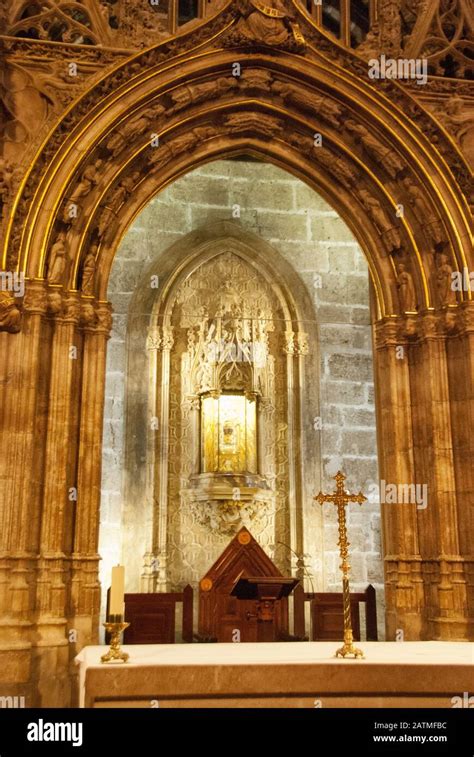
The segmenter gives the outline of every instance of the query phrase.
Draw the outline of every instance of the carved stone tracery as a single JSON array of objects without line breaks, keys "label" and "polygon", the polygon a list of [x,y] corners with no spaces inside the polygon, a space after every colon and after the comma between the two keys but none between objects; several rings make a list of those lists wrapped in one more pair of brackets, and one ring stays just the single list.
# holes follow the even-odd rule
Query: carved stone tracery
[{"label": "carved stone tracery", "polygon": [[[207,394],[217,396],[226,391],[235,391],[252,397],[260,413],[258,402],[262,399],[275,405],[273,373],[276,365],[281,365],[281,356],[272,354],[271,337],[275,329],[274,318],[278,311],[274,296],[268,287],[245,262],[234,254],[224,252],[203,265],[182,283],[176,295],[175,305],[176,317],[187,349],[181,356],[181,396],[190,398],[190,402],[185,403],[183,413],[188,418],[193,409],[200,406],[199,398]],[[183,460],[182,468],[193,473],[181,493],[184,507],[191,509],[200,524],[222,534],[234,533],[243,523],[252,524],[254,534],[273,527],[275,502],[271,484],[275,462],[269,470],[262,469],[257,476],[250,476],[243,471],[232,475],[200,475],[198,471],[192,469],[192,459],[197,441],[193,436],[191,425],[183,420],[183,428],[189,433],[182,448],[189,451],[190,460]],[[270,440],[271,431],[258,419],[259,434]]]}]

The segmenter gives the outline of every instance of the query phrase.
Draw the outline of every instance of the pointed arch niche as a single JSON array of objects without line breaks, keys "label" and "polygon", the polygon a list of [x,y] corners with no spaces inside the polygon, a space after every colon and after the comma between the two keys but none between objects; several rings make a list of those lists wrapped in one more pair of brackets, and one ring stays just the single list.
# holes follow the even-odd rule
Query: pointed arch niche
[{"label": "pointed arch niche", "polygon": [[[282,571],[304,579],[309,589],[339,590],[337,528],[332,508],[320,509],[312,499],[319,487],[330,486],[337,466],[347,471],[350,485],[368,487],[378,476],[373,388],[368,266],[359,246],[335,211],[312,189],[277,166],[249,160],[221,160],[190,172],[158,195],[136,219],[123,241],[110,276],[109,295],[116,311],[107,362],[100,547],[103,583],[118,559],[126,565],[128,591],[167,591],[198,581],[244,523]],[[370,501],[363,514],[352,514],[354,587],[376,584],[383,616],[383,572],[380,541],[380,504]],[[239,200],[240,219],[235,219],[235,200]]]}]

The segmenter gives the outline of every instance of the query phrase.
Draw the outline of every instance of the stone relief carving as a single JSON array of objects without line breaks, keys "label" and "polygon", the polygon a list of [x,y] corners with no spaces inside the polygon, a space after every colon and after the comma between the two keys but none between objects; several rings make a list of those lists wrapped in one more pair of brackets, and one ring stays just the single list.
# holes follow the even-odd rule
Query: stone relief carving
[{"label": "stone relief carving", "polygon": [[[178,39],[171,39],[164,45],[145,52],[111,72],[109,76],[101,81],[83,97],[65,117],[54,133],[35,165],[24,189],[24,193],[18,204],[15,217],[15,225],[24,223],[28,205],[28,197],[32,196],[44,167],[64,140],[69,135],[79,119],[88,113],[97,101],[124,84],[144,69],[168,59],[178,52],[182,54],[210,33],[205,25],[200,25],[190,34]],[[450,165],[465,193],[469,196],[471,181],[468,170],[445,134],[437,129],[434,121],[407,92],[392,82],[387,81],[376,83],[393,102],[414,120],[436,146]],[[62,57],[63,61],[75,55],[81,60],[100,65],[109,65],[124,55],[123,51],[106,49],[87,45],[69,47],[61,42],[56,42],[54,49],[34,40],[9,39],[4,41],[8,50],[22,51],[28,56],[33,45],[39,56]],[[321,36],[318,40],[322,50],[357,75],[366,77],[366,64],[356,59],[346,51],[334,45]],[[211,21],[212,33],[218,34],[223,31],[238,11],[233,7]],[[47,86],[45,91],[47,107],[53,109],[52,99],[56,96],[65,99],[69,96],[68,89],[63,88],[59,90]],[[18,255],[16,227],[12,232],[14,244],[10,245],[9,259],[14,266]],[[446,82],[439,80],[428,84],[438,87]],[[251,6],[246,3],[244,15],[249,13]],[[248,86],[243,75],[240,87]],[[305,33],[309,33],[309,27],[302,21]],[[411,85],[407,83],[405,89],[409,89]],[[48,114],[47,123],[52,118]],[[255,13],[262,14],[254,8]]]},{"label": "stone relief carving", "polygon": [[211,81],[195,84],[186,85],[177,89],[171,93],[170,97],[174,106],[167,111],[169,116],[190,106],[232,91],[238,89],[238,81],[236,77],[230,77],[219,77]]},{"label": "stone relief carving", "polygon": [[158,4],[152,5],[148,3],[132,3],[128,0],[101,0],[100,4],[101,14],[109,30],[112,38],[117,45],[138,49],[142,49],[165,39],[170,35],[168,10]]},{"label": "stone relief carving", "polygon": [[293,14],[289,10],[288,5],[278,0],[237,0],[235,5],[241,17],[237,24],[227,36],[226,43],[234,45],[259,44],[277,47],[294,51],[305,51],[305,41]]},{"label": "stone relief carving", "polygon": [[81,287],[84,294],[89,295],[94,295],[94,280],[97,263],[96,257],[97,255],[97,245],[93,245],[85,257],[82,269],[82,280]]},{"label": "stone relief carving", "polygon": [[100,215],[96,229],[98,239],[104,241],[106,237],[114,233],[118,217],[117,215],[121,206],[125,203],[132,193],[138,183],[141,173],[139,170],[132,170],[131,174],[121,179],[117,186],[108,193],[104,206]]},{"label": "stone relief carving", "polygon": [[[286,508],[288,486],[286,451],[286,358],[277,333],[282,327],[279,305],[270,287],[251,265],[233,253],[225,252],[198,267],[181,285],[175,295],[172,320],[175,336],[171,352],[170,385],[170,428],[175,429],[169,436],[169,500],[168,519],[168,560],[171,584],[179,585],[181,565],[197,580],[217,556],[228,538],[245,522],[264,545],[275,542],[276,519],[279,511]],[[258,397],[260,417],[261,476],[266,485],[246,487],[240,475],[235,474],[226,493],[222,490],[217,497],[196,481],[196,416],[200,410],[200,395],[227,390],[247,392]],[[308,354],[307,334],[301,332],[295,336],[296,354]],[[162,349],[162,331],[155,329],[150,335],[148,347]],[[278,527],[279,538],[285,540],[284,517],[279,515],[281,523]],[[239,498],[232,496],[236,486],[239,492]],[[278,398],[277,382],[282,390]]]},{"label": "stone relief carving", "polygon": [[48,270],[48,279],[51,284],[59,284],[64,283],[64,280],[68,262],[68,246],[66,240],[66,233],[62,230],[56,237],[51,247],[50,256],[50,262]]},{"label": "stone relief carving", "polygon": [[4,214],[4,210],[11,200],[14,190],[19,179],[20,169],[16,168],[13,163],[0,157],[0,218],[3,218]]},{"label": "stone relief carving", "polygon": [[87,166],[82,173],[80,180],[73,190],[71,194],[66,197],[63,214],[63,222],[71,224],[77,216],[77,212],[80,207],[79,201],[86,199],[98,183],[101,176],[101,169],[103,165],[103,160],[99,158]]},{"label": "stone relief carving", "polygon": [[228,116],[225,120],[225,125],[232,134],[240,135],[244,133],[256,131],[268,136],[273,136],[277,133],[283,131],[283,123],[280,119],[264,114],[255,114],[243,112],[239,112]]},{"label": "stone relief carving", "polygon": [[155,169],[160,168],[167,164],[172,158],[194,148],[194,147],[202,142],[215,136],[218,130],[216,126],[201,126],[174,136],[168,141],[155,148],[151,148],[147,157],[149,162]]},{"label": "stone relief carving", "polygon": [[259,534],[271,523],[271,504],[268,500],[254,501],[215,500],[197,501],[190,499],[189,508],[197,523],[214,533],[229,537],[234,536],[239,529],[243,526],[247,527],[253,534]]},{"label": "stone relief carving", "polygon": [[[187,329],[187,370],[189,374],[187,389],[188,395],[197,395],[209,391],[220,391],[227,382],[246,382],[241,369],[243,363],[249,368],[250,381],[247,390],[261,394],[265,393],[269,334],[274,330],[272,301],[268,292],[256,284],[252,271],[234,255],[228,253],[220,256],[212,265],[204,266],[199,279],[192,277],[185,281],[177,294],[176,303],[182,307],[181,328]],[[215,279],[221,282],[220,288],[215,287]]]},{"label": "stone relief carving", "polygon": [[357,182],[359,175],[356,169],[348,165],[347,161],[340,157],[336,157],[336,155],[328,149],[323,147],[316,148],[312,142],[312,148],[314,155],[318,161],[328,169],[347,189],[351,189],[353,185]]},{"label": "stone relief carving", "polygon": [[456,292],[452,289],[452,277],[453,269],[449,262],[448,256],[444,254],[440,254],[436,256],[436,285],[440,306],[453,305],[457,304]]},{"label": "stone relief carving", "polygon": [[414,312],[417,308],[417,301],[416,292],[412,276],[407,269],[406,264],[400,261],[396,267],[397,273],[397,286],[400,304],[402,312]]},{"label": "stone relief carving", "polygon": [[432,108],[437,118],[445,127],[452,137],[456,140],[470,165],[474,167],[474,104],[470,101],[466,101],[461,97],[457,95],[452,95],[444,102],[437,104],[435,108],[432,103],[427,103],[428,107]]},{"label": "stone relief carving", "polygon": [[391,56],[396,56],[400,53],[402,37],[402,18],[400,12],[400,0],[379,0],[378,13],[378,18],[373,24],[364,41],[357,47],[357,52],[367,57],[376,57],[382,51]]},{"label": "stone relief carving", "polygon": [[408,196],[408,200],[414,211],[418,222],[422,227],[427,237],[435,246],[438,249],[442,248],[446,243],[441,224],[429,207],[421,189],[409,175],[402,179],[402,184]]},{"label": "stone relief carving", "polygon": [[158,119],[166,112],[166,108],[158,102],[129,120],[127,120],[119,125],[105,143],[106,148],[114,158],[118,158],[125,148],[136,141],[142,138],[148,128],[151,136],[151,128],[156,128]]},{"label": "stone relief carving", "polygon": [[315,118],[320,116],[336,129],[340,127],[345,111],[338,103],[324,95],[318,95],[302,88],[282,81],[275,81],[272,86],[272,90],[278,94],[286,101],[299,106],[304,110],[311,112]]},{"label": "stone relief carving", "polygon": [[357,195],[382,236],[383,241],[388,253],[400,249],[401,243],[400,230],[388,217],[378,200],[372,195],[368,189],[361,187],[356,191]]},{"label": "stone relief carving", "polygon": [[363,148],[365,153],[390,175],[392,179],[396,178],[397,174],[403,171],[406,167],[403,161],[392,148],[388,147],[381,142],[370,132],[368,128],[357,122],[352,119],[348,119],[345,123],[345,127],[354,137],[356,142],[360,143]]},{"label": "stone relief carving", "polygon": [[16,299],[8,292],[0,291],[0,331],[5,331],[11,333],[16,333],[20,331],[21,321],[21,314]]}]

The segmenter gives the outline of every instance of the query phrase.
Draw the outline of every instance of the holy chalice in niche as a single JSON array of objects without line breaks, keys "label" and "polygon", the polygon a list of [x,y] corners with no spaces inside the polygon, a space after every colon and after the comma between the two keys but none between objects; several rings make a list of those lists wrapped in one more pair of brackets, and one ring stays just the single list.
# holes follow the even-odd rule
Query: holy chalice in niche
[{"label": "holy chalice in niche", "polygon": [[223,393],[218,395],[207,395],[202,397],[201,404],[202,469],[202,473],[257,473],[256,416],[256,399],[247,397],[244,393]]}]

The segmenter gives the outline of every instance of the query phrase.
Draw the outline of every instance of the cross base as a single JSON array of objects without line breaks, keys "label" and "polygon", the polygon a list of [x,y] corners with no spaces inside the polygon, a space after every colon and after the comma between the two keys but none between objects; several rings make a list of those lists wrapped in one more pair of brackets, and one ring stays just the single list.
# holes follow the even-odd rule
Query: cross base
[{"label": "cross base", "polygon": [[343,646],[336,651],[335,656],[340,657],[352,656],[356,659],[359,658],[364,659],[364,653],[353,645],[352,642],[345,642]]}]

